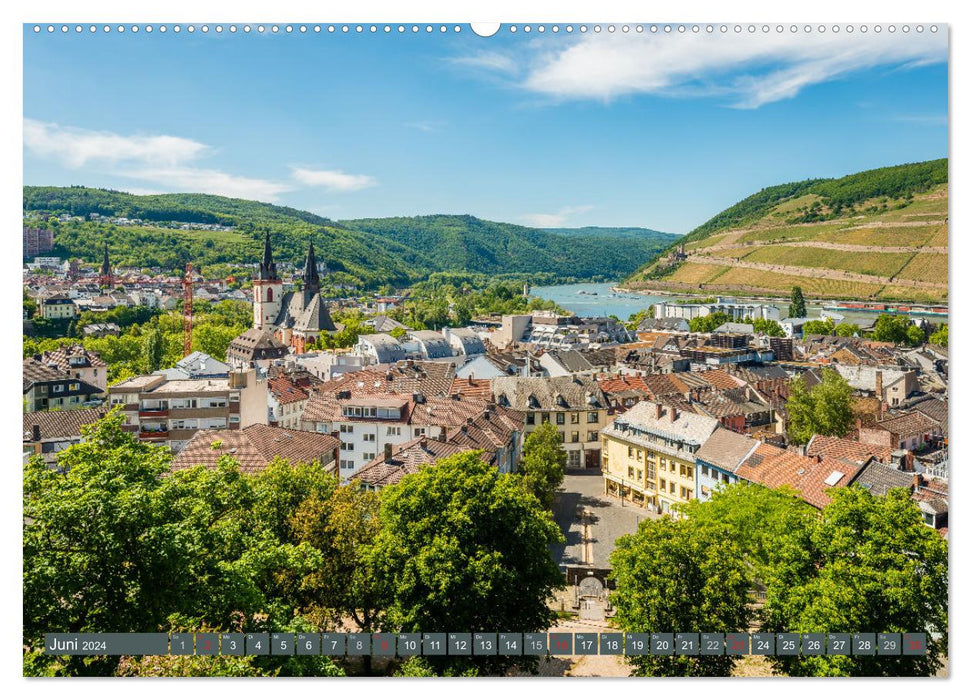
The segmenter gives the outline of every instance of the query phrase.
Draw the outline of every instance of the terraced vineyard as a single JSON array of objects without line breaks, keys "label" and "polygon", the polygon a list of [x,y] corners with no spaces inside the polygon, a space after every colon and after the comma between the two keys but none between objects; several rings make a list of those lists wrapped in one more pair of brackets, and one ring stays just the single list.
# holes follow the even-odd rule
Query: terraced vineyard
[{"label": "terraced vineyard", "polygon": [[766,189],[724,212],[686,236],[683,257],[675,247],[642,268],[624,283],[625,288],[646,290],[788,296],[795,285],[815,298],[864,299],[946,303],[948,294],[948,198],[946,161],[935,161],[860,173],[837,180],[808,181]]}]

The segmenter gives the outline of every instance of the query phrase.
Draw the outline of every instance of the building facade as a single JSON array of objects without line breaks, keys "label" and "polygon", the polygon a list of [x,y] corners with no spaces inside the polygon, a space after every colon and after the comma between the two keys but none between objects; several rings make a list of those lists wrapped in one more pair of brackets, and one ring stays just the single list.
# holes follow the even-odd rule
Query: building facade
[{"label": "building facade", "polygon": [[126,418],[126,429],[136,432],[141,440],[167,445],[173,452],[178,452],[198,430],[240,429],[255,424],[267,424],[268,393],[265,380],[259,380],[256,370],[233,371],[225,378],[185,379],[171,380],[162,375],[145,375],[134,377],[109,388],[110,406],[121,406]]}]

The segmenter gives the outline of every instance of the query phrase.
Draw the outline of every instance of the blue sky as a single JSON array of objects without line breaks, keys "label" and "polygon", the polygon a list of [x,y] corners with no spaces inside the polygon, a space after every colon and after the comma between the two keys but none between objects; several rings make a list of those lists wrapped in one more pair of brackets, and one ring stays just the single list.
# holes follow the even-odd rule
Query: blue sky
[{"label": "blue sky", "polygon": [[787,32],[663,34],[501,32],[490,38],[454,33],[258,35],[182,33],[38,34],[24,27],[24,183],[39,185],[79,184],[142,192],[200,191],[281,203],[334,218],[453,213],[537,226],[641,226],[682,233],[764,186],[811,177],[824,177],[947,155],[947,40],[943,33],[793,34]]}]

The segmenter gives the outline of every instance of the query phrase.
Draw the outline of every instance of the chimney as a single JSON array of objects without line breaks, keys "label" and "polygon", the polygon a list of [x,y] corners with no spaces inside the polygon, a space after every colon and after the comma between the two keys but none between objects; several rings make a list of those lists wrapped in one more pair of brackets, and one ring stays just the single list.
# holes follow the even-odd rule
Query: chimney
[{"label": "chimney", "polygon": [[385,443],[384,448],[384,460],[389,461],[392,456],[392,443]]},{"label": "chimney", "polygon": [[677,410],[672,406],[670,407],[669,408],[669,413],[670,421],[671,423],[675,422],[678,416]]},{"label": "chimney", "polygon": [[662,411],[662,407],[660,403],[656,404],[655,405],[655,417],[656,421],[661,419]]},{"label": "chimney", "polygon": [[914,461],[914,456],[912,452],[908,451],[905,458],[905,467],[906,471],[914,472],[914,466],[913,459]]},{"label": "chimney", "polygon": [[41,435],[40,426],[35,423],[32,427],[32,440],[35,442],[39,442],[41,439]]},{"label": "chimney", "polygon": [[876,397],[882,401],[884,397],[883,394],[883,374],[881,370],[877,370],[875,373],[875,393]]},{"label": "chimney", "polygon": [[883,420],[885,413],[887,409],[887,405],[886,402],[881,400],[879,403],[878,409],[877,420]]},{"label": "chimney", "polygon": [[922,483],[921,475],[919,473],[915,473],[913,479],[913,483],[912,490],[914,493],[918,492],[921,487]]}]

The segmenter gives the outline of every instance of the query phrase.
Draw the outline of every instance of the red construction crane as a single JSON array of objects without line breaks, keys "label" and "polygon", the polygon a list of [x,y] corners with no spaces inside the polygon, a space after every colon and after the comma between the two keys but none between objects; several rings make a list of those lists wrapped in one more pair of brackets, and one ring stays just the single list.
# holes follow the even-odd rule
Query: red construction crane
[{"label": "red construction crane", "polygon": [[192,351],[192,334],[193,312],[193,284],[192,275],[193,267],[191,262],[186,264],[186,274],[182,281],[183,290],[184,294],[183,299],[183,339],[184,343],[183,356],[188,356]]}]

